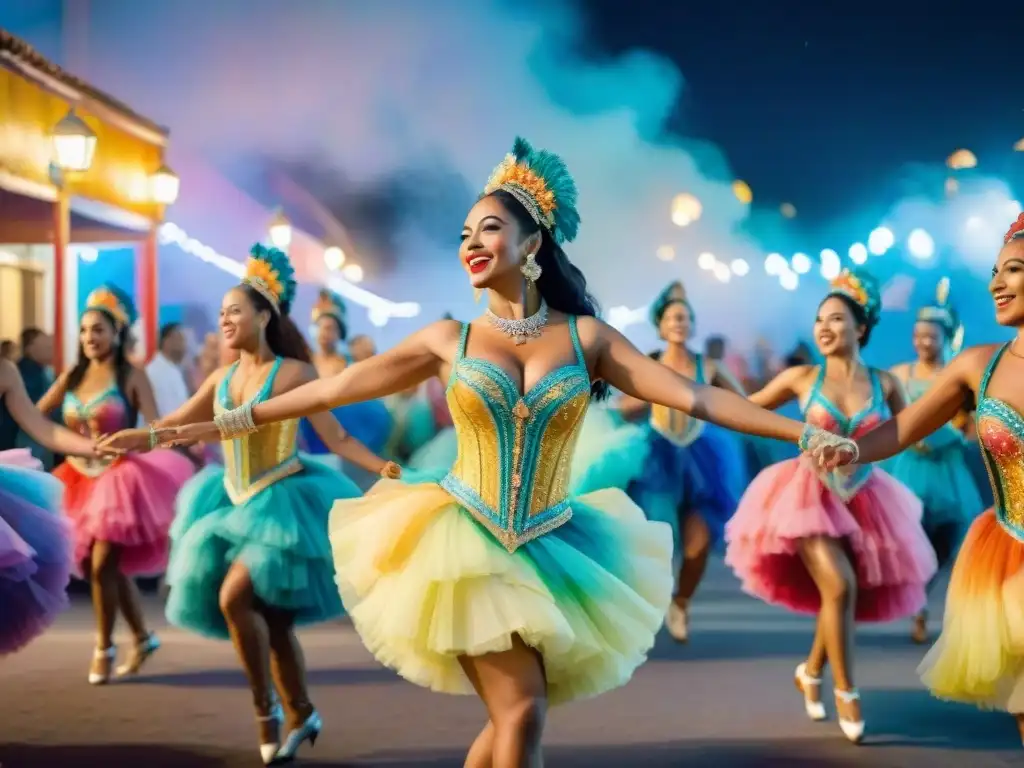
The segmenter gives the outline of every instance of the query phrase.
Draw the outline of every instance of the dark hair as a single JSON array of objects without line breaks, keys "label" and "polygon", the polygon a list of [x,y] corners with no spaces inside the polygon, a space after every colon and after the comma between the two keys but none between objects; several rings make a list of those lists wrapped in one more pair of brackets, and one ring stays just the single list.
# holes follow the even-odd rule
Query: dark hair
[{"label": "dark hair", "polygon": [[158,343],[161,348],[170,336],[182,328],[182,324],[178,322],[169,322],[161,327],[159,334],[159,339]]},{"label": "dark hair", "polygon": [[281,304],[280,313],[276,312],[270,302],[261,293],[243,282],[240,287],[249,299],[257,312],[264,311],[268,313],[270,318],[265,331],[267,344],[273,353],[279,357],[292,359],[311,364],[312,360],[309,348],[302,334],[288,314],[291,305]]},{"label": "dark hair", "polygon": [[[128,407],[128,426],[135,426],[138,416],[135,405],[128,396],[127,390],[128,380],[135,368],[127,358],[131,342],[129,325],[119,325],[110,313],[100,308],[92,308],[86,311],[95,311],[108,322],[114,334],[113,349],[113,357],[116,387],[120,395]],[[83,346],[80,340],[77,361],[68,374],[65,390],[73,393],[81,383],[90,363],[84,352]]]},{"label": "dark hair", "polygon": [[0,342],[0,352],[5,354],[17,348],[16,343],[12,340],[6,339]]},{"label": "dark hair", "polygon": [[836,292],[832,293],[825,297],[819,305],[819,311],[822,304],[830,298],[837,298],[845,305],[850,312],[856,323],[864,328],[858,340],[859,344],[862,349],[866,347],[869,341],[871,333],[877,323],[877,319],[869,317],[864,307],[845,294]]},{"label": "dark hair", "polygon": [[322,314],[318,320],[326,317],[333,321],[337,327],[340,341],[347,341],[348,329],[346,323],[334,314]]},{"label": "dark hair", "polygon": [[[541,233],[541,244],[536,256],[536,263],[542,270],[537,287],[543,299],[550,308],[568,315],[598,317],[600,310],[597,300],[588,292],[586,279],[581,270],[572,263],[547,229],[538,225],[522,204],[508,192],[498,189],[489,195],[498,200],[527,235]],[[607,382],[599,380],[592,383],[591,394],[595,400],[603,400],[610,394]]]},{"label": "dark hair", "polygon": [[687,299],[676,296],[672,296],[670,292],[666,290],[659,294],[652,306],[650,312],[650,319],[655,327],[660,326],[661,321],[666,311],[674,304],[679,304],[685,307],[689,314],[691,327],[696,326],[696,317],[694,309]]},{"label": "dark hair", "polygon": [[21,332],[20,341],[22,351],[33,344],[38,337],[45,335],[43,331],[35,327],[27,327]]}]

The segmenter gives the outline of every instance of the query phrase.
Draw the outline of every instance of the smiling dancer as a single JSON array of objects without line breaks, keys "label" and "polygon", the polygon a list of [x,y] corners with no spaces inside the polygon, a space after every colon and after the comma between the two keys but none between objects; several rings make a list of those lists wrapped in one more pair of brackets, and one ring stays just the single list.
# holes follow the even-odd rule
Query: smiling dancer
[{"label": "smiling dancer", "polygon": [[[951,561],[971,522],[982,510],[982,501],[966,458],[968,448],[962,427],[967,416],[963,412],[955,424],[951,422],[884,464],[886,470],[912,490],[922,500],[924,529],[936,554],[940,571]],[[919,310],[913,333],[913,342],[918,361],[895,366],[891,371],[901,382],[911,401],[919,399],[932,384],[948,360],[959,353],[963,338],[963,327],[949,301],[949,278],[943,278],[938,285],[936,302]],[[927,610],[923,610],[914,617],[911,636],[914,642],[922,644],[928,641]]]},{"label": "smiling dancer", "polygon": [[[167,579],[170,590],[166,616],[174,624],[214,639],[231,639],[248,678],[260,731],[260,755],[267,765],[292,759],[301,742],[315,740],[323,724],[309,697],[303,656],[294,627],[340,617],[343,607],[335,586],[327,532],[327,515],[334,500],[359,496],[360,490],[342,473],[300,458],[296,451],[297,421],[292,419],[238,433],[224,441],[225,466],[207,467],[180,493],[172,532],[173,545]],[[212,374],[188,403],[160,423],[161,429],[216,415],[217,423],[230,423],[238,403],[243,410],[317,378],[306,343],[288,314],[296,289],[293,269],[284,252],[256,245],[252,250],[241,284],[225,293],[220,314],[221,331],[228,345],[240,353],[239,361]],[[346,435],[330,412],[309,417],[321,440],[343,458],[381,475],[395,477],[399,468],[369,452],[361,443]],[[140,449],[149,438],[145,432],[133,429],[110,438],[107,445],[123,449]],[[289,733],[282,745],[279,735],[283,716],[275,694],[275,686],[287,710]]]},{"label": "smiling dancer", "polygon": [[[108,683],[116,655],[112,634],[119,609],[135,637],[130,658],[115,671],[118,676],[134,675],[159,647],[157,636],[146,628],[135,576],[152,576],[164,573],[169,551],[168,531],[173,518],[175,495],[195,470],[191,460],[172,450],[159,450],[146,454],[97,459],[71,456],[52,473],[65,484],[64,509],[74,532],[74,561],[78,575],[90,581],[97,628],[97,643],[88,675],[89,683],[96,685]],[[140,414],[146,423],[158,418],[151,384],[144,370],[134,366],[127,358],[130,329],[137,316],[130,298],[114,285],[102,285],[89,295],[81,319],[78,359],[72,369],[62,374],[39,402],[39,409],[46,414],[60,406],[67,427],[94,439],[138,423]]]},{"label": "smiling dancer", "polygon": [[[17,651],[43,632],[68,604],[66,591],[72,567],[72,539],[70,526],[60,511],[63,487],[54,477],[42,471],[42,463],[26,449],[0,451],[0,657]],[[31,402],[17,368],[8,361],[0,360],[0,416],[13,422],[37,444],[57,454],[91,457],[95,455],[93,441],[47,419]]]},{"label": "smiling dancer", "polygon": [[331,516],[331,536],[340,589],[358,632],[375,657],[417,684],[447,693],[477,693],[485,703],[489,722],[471,747],[466,766],[541,766],[541,738],[547,705],[592,696],[625,683],[645,658],[671,599],[671,532],[666,524],[649,522],[623,492],[612,489],[572,498],[567,491],[571,451],[592,396],[604,396],[608,383],[633,396],[662,403],[709,420],[794,442],[804,434],[804,425],[764,411],[733,394],[691,382],[636,350],[622,335],[599,320],[583,276],[559,246],[577,233],[576,188],[562,160],[519,139],[465,219],[460,256],[474,288],[489,290],[488,313],[469,324],[436,322],[380,355],[284,395],[223,414],[216,425],[200,424],[177,431],[178,437],[201,439],[219,431],[228,438],[256,427],[407,389],[433,376],[444,377],[459,442],[458,460],[439,481],[410,484],[382,481],[364,499],[337,502]]},{"label": "smiling dancer", "polygon": [[[815,636],[806,661],[797,666],[794,681],[803,695],[806,714],[815,721],[827,716],[820,698],[821,673],[826,663],[831,666],[840,728],[848,740],[858,743],[865,732],[853,672],[854,621],[887,621],[912,615],[925,604],[925,586],[936,570],[935,556],[921,527],[921,503],[908,489],[881,470],[865,465],[853,473],[819,473],[806,456],[785,461],[763,470],[749,487],[726,531],[728,545],[726,561],[741,579],[744,590],[767,602],[817,616]],[[785,370],[750,400],[773,409],[792,399],[800,401],[807,423],[848,437],[863,435],[903,406],[901,387],[891,374],[867,367],[859,357],[879,319],[880,299],[875,281],[865,273],[843,272],[833,283],[818,308],[814,326],[815,341],[825,360],[821,365],[800,365]]]},{"label": "smiling dancer", "polygon": [[974,521],[955,561],[947,594],[942,634],[919,668],[925,684],[939,697],[1014,713],[1021,736],[1024,741],[1024,578],[1024,388],[1020,387],[1024,377],[1024,213],[1007,231],[988,286],[994,300],[996,322],[1017,332],[1012,341],[1000,345],[990,344],[966,349],[943,369],[927,392],[901,413],[872,432],[858,439],[855,448],[838,450],[822,447],[816,458],[826,467],[882,460],[912,446],[942,428],[972,401],[977,403],[976,415],[981,450],[989,471],[996,505]]}]

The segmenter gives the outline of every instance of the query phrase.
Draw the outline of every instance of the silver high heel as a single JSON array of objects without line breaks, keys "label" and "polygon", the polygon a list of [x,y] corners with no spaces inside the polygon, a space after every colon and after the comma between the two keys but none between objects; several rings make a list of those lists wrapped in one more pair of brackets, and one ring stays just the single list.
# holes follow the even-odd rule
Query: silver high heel
[{"label": "silver high heel", "polygon": [[293,761],[302,743],[308,740],[312,748],[315,744],[323,725],[322,719],[315,709],[307,718],[302,725],[291,731],[286,738],[283,746],[278,751],[274,764],[281,764]]},{"label": "silver high heel", "polygon": [[806,672],[806,663],[801,663],[796,668],[794,675],[794,681],[797,689],[803,694],[805,711],[810,720],[819,722],[827,719],[827,713],[824,705],[820,700],[815,701],[809,697],[808,692],[809,688],[820,688],[822,681],[820,677],[813,677]]},{"label": "silver high heel", "polygon": [[102,685],[108,683],[110,679],[113,662],[116,657],[116,646],[112,645],[105,649],[97,648],[94,652],[93,663],[100,661],[104,661],[103,672],[97,672],[91,667],[88,675],[88,682],[92,685]]},{"label": "silver high heel", "polygon": [[[262,761],[264,765],[271,765],[275,764],[275,759],[280,747],[280,741],[262,743],[260,746],[260,753]],[[272,706],[269,715],[262,717],[257,717],[258,722],[266,722],[275,721],[279,728],[283,724],[284,718],[283,710],[280,704],[275,702]]]},{"label": "silver high heel", "polygon": [[666,627],[671,637],[677,642],[683,644],[687,643],[689,638],[689,624],[688,607],[684,607],[676,602],[672,602],[668,610],[665,622]]},{"label": "silver high heel", "polygon": [[[845,737],[851,742],[855,744],[860,743],[863,737],[865,729],[865,723],[863,719],[856,721],[846,719],[840,714],[838,718],[839,725]],[[860,693],[855,689],[849,691],[835,690],[836,698],[846,703],[850,703],[860,700]]]}]

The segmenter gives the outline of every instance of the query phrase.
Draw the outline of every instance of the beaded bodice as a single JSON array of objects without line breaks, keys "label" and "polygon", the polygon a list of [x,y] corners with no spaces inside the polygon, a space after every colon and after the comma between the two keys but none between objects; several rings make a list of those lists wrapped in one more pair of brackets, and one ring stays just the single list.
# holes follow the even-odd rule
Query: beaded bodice
[{"label": "beaded bodice", "polygon": [[[952,422],[948,422],[939,429],[909,449],[925,456],[936,456],[953,448],[962,449],[965,444],[965,439],[962,432]],[[923,396],[931,386],[933,382],[929,380],[909,377],[905,380],[904,385],[908,398],[912,402]]]},{"label": "beaded bodice", "polygon": [[[870,399],[861,410],[851,416],[845,414],[822,392],[826,370],[822,364],[815,382],[802,404],[802,412],[807,423],[846,437],[857,438],[869,432],[891,416],[879,374],[875,369],[869,369],[872,392]],[[845,501],[853,497],[868,480],[872,471],[871,465],[857,465],[837,471],[819,472],[822,482]]]},{"label": "beaded bodice", "polygon": [[458,353],[447,389],[447,399],[457,440],[457,459],[440,484],[507,548],[510,552],[566,522],[572,516],[568,493],[572,455],[589,404],[591,382],[578,336],[575,317],[570,317],[568,324],[576,361],[549,372],[524,395],[502,368],[486,360],[465,356],[469,325],[463,325]]},{"label": "beaded bodice", "polygon": [[[649,426],[656,432],[670,442],[681,447],[689,446],[701,436],[704,426],[704,422],[689,415],[684,412],[662,405],[652,403],[650,407]],[[706,383],[705,369],[703,355],[695,354],[695,372],[694,379],[696,383],[702,384]]]},{"label": "beaded bodice", "polygon": [[1005,401],[987,396],[986,392],[989,381],[1008,345],[1004,345],[993,357],[983,376],[980,384],[976,417],[979,441],[992,487],[996,517],[1006,531],[1019,540],[1024,541],[1024,415]]},{"label": "beaded bodice", "polygon": [[[222,442],[224,457],[224,485],[229,497],[234,504],[240,504],[281,479],[296,473],[302,469],[297,450],[298,420],[292,419],[263,425],[254,433]],[[220,383],[214,403],[214,412],[218,415],[235,407],[230,395],[230,382],[238,366],[237,361],[227,372]],[[264,401],[272,391],[274,381],[283,359],[277,358],[273,364],[262,387],[250,401],[254,404]]]},{"label": "beaded bodice", "polygon": [[[73,392],[66,392],[62,406],[62,416],[65,424],[68,428],[85,436],[95,438],[105,434],[111,434],[135,425],[134,412],[115,382],[100,393],[83,401]],[[97,476],[113,463],[116,459],[106,458],[91,458],[68,456],[65,460],[79,472],[88,476]]]}]

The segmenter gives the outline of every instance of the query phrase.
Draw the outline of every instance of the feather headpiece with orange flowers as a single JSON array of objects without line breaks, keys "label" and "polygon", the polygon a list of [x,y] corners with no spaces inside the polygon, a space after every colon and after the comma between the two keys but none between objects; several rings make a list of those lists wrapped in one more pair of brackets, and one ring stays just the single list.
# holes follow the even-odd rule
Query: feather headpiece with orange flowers
[{"label": "feather headpiece with orange flowers", "polygon": [[880,320],[881,307],[881,293],[876,279],[869,273],[863,270],[853,270],[845,269],[831,282],[828,296],[840,295],[850,299],[863,310],[867,324],[872,327]]},{"label": "feather headpiece with orange flowers", "polygon": [[501,189],[514,197],[538,224],[548,230],[557,243],[570,242],[575,238],[579,230],[580,218],[577,208],[578,191],[565,163],[559,156],[545,150],[536,150],[523,138],[517,136],[512,150],[491,174],[484,191],[485,196]]},{"label": "feather headpiece with orange flowers", "polygon": [[655,327],[659,326],[664,313],[670,305],[678,303],[684,305],[690,312],[691,320],[695,319],[692,307],[689,302],[684,284],[677,280],[670,283],[662,290],[651,304],[649,311],[649,320]]},{"label": "feather headpiece with orange flowers", "polygon": [[252,247],[241,282],[258,292],[269,302],[277,314],[288,314],[296,291],[296,283],[294,270],[287,255],[276,248],[269,248],[257,243]]},{"label": "feather headpiece with orange flowers", "polygon": [[328,289],[325,288],[320,290],[318,298],[312,310],[312,320],[315,324],[322,317],[332,317],[344,328],[347,318],[347,308],[345,302],[339,295]]},{"label": "feather headpiece with orange flowers", "polygon": [[1008,230],[1004,237],[1004,245],[1008,244],[1011,240],[1019,238],[1024,238],[1024,212],[1022,212]]},{"label": "feather headpiece with orange flowers", "polygon": [[919,309],[916,317],[918,321],[933,323],[941,327],[947,344],[953,355],[957,354],[962,347],[964,336],[964,327],[950,301],[950,281],[949,277],[943,277],[938,283],[936,291],[936,301]]},{"label": "feather headpiece with orange flowers", "polygon": [[129,295],[113,284],[105,283],[92,291],[86,299],[84,312],[93,311],[100,311],[110,318],[118,330],[133,325],[137,318],[137,313],[134,305]]}]

